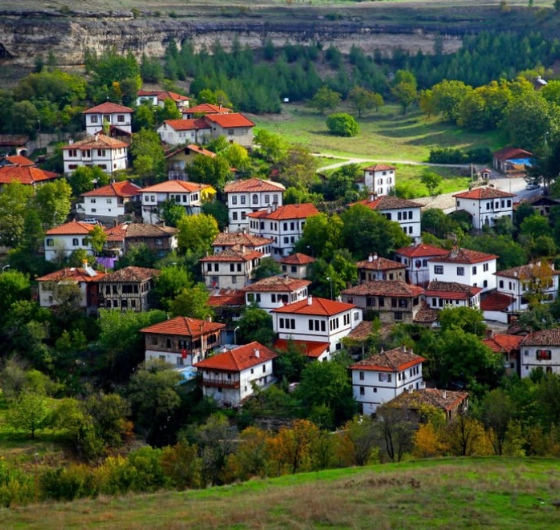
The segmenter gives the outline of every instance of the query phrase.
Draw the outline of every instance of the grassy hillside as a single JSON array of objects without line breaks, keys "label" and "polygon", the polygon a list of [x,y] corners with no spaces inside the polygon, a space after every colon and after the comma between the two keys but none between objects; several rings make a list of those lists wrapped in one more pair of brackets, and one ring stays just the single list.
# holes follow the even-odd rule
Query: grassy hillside
[{"label": "grassy hillside", "polygon": [[269,529],[300,528],[396,528],[403,529],[434,528],[496,528],[521,529],[558,527],[559,508],[560,461],[552,459],[506,458],[472,458],[462,459],[431,460],[302,474],[271,480],[256,480],[239,485],[180,493],[163,493],[75,502],[71,504],[46,505],[0,510],[3,529],[76,528],[167,528],[240,529],[265,528]]}]

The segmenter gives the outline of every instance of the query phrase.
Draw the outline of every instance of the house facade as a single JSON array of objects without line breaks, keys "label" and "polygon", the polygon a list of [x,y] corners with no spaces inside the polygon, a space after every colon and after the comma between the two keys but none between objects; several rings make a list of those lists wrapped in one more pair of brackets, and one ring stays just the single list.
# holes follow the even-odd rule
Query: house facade
[{"label": "house facade", "polygon": [[430,260],[436,258],[446,256],[450,253],[448,250],[443,249],[422,243],[418,243],[395,251],[395,261],[399,262],[405,265],[407,274],[405,279],[410,283],[423,286],[427,285],[430,280]]},{"label": "house facade", "polygon": [[494,352],[502,355],[507,376],[515,374],[520,375],[520,367],[519,363],[520,357],[520,344],[524,337],[522,336],[499,333],[495,333],[491,331],[483,341],[484,344],[490,348]]},{"label": "house facade", "polygon": [[307,298],[308,294],[308,287],[311,283],[310,281],[291,278],[287,276],[272,276],[253,283],[244,288],[245,293],[246,305],[256,304],[260,308],[268,312],[288,304],[296,302]]},{"label": "house facade", "polygon": [[230,143],[235,143],[247,148],[252,147],[253,141],[253,129],[255,124],[241,113],[211,113],[204,116],[206,122],[211,128],[211,135],[213,139],[223,136]]},{"label": "house facade", "polygon": [[533,369],[540,368],[546,373],[560,374],[560,328],[549,329],[534,332],[525,336],[520,343],[520,349],[521,353],[520,360],[520,377],[528,377]]},{"label": "house facade", "polygon": [[238,248],[245,247],[246,249],[256,251],[261,253],[263,257],[269,257],[271,253],[273,240],[268,238],[262,238],[242,231],[240,232],[222,232],[218,234],[212,244],[215,253],[225,250],[237,247]]},{"label": "house facade", "polygon": [[114,138],[101,134],[97,134],[83,140],[63,146],[63,156],[64,172],[67,174],[71,173],[79,167],[88,166],[94,166],[98,167],[108,174],[112,174],[116,171],[127,169],[128,159],[128,144]]},{"label": "house facade", "polygon": [[145,361],[158,359],[177,367],[192,366],[207,357],[208,353],[220,347],[222,343],[221,337],[225,324],[218,323],[186,317],[179,316],[142,329],[140,332],[144,334],[145,342]]},{"label": "house facade", "polygon": [[132,310],[136,312],[144,312],[150,309],[148,297],[150,291],[153,287],[153,279],[159,272],[159,270],[140,267],[129,266],[104,276],[100,281],[100,306],[109,309],[119,309],[123,311]]},{"label": "house facade", "polygon": [[86,122],[86,132],[90,135],[94,135],[103,132],[103,128],[104,122],[127,133],[132,133],[132,117],[133,109],[128,107],[109,102],[105,102],[83,112]]},{"label": "house facade", "polygon": [[396,280],[405,281],[405,277],[406,265],[389,259],[377,256],[377,254],[370,254],[367,260],[363,260],[356,263],[358,274],[359,283],[369,282],[377,280]]},{"label": "house facade", "polygon": [[232,110],[221,105],[217,105],[206,103],[202,103],[187,109],[182,109],[183,119],[192,119],[200,117],[211,114],[227,114],[233,111]]},{"label": "house facade", "polygon": [[163,108],[166,100],[169,99],[173,101],[179,110],[188,109],[190,104],[190,98],[170,91],[160,90],[148,90],[140,89],[137,94],[136,105],[139,106],[147,102],[153,106],[157,106]]},{"label": "house facade", "polygon": [[274,242],[272,246],[272,256],[276,259],[288,256],[293,250],[296,244],[302,236],[304,227],[306,222],[309,217],[320,214],[313,204],[291,204],[276,208],[270,207],[265,210],[247,214],[249,221],[249,231],[251,234],[266,238],[272,239]]},{"label": "house facade", "polygon": [[263,390],[275,382],[273,371],[273,360],[278,356],[271,350],[256,341],[248,344],[213,356],[194,365],[202,376],[200,382],[204,396],[213,398],[219,405],[224,406],[238,407],[245,399],[253,394],[253,385]]},{"label": "house facade", "polygon": [[202,273],[206,286],[211,289],[240,289],[248,285],[253,275],[254,268],[258,267],[263,256],[262,253],[242,247],[234,247],[203,258],[199,260],[202,269]]},{"label": "house facade", "polygon": [[179,119],[165,120],[156,130],[162,142],[172,145],[189,144],[206,144],[211,138],[211,128],[205,120],[200,118],[193,119]]},{"label": "house facade", "polygon": [[128,181],[112,183],[85,193],[81,195],[82,201],[76,207],[77,213],[84,218],[97,218],[102,221],[107,222],[114,221],[125,216],[125,207],[127,203],[132,203],[140,198],[140,187]]},{"label": "house facade", "polygon": [[431,281],[427,286],[425,292],[425,300],[430,308],[440,310],[447,307],[464,307],[479,308],[480,304],[480,295],[482,288],[454,282]]},{"label": "house facade", "polygon": [[129,250],[140,245],[144,245],[159,257],[163,257],[169,253],[177,249],[178,243],[177,237],[178,233],[177,228],[144,223],[125,223],[106,230],[107,238],[104,248],[107,251],[116,256],[122,255]]},{"label": "house facade", "polygon": [[403,347],[399,347],[372,356],[349,367],[351,372],[354,397],[361,406],[363,414],[371,415],[376,412],[378,407],[394,399],[405,391],[424,389],[422,363],[426,360]]},{"label": "house facade", "polygon": [[211,158],[216,158],[216,154],[195,144],[190,144],[186,146],[178,147],[169,151],[164,155],[167,163],[168,180],[189,180],[187,170],[189,165],[193,163],[195,159],[201,156]]},{"label": "house facade", "polygon": [[384,196],[389,194],[394,190],[396,183],[396,168],[392,166],[384,164],[377,164],[364,168],[364,175],[362,181],[358,184],[360,189],[364,189],[369,192],[378,197]]},{"label": "house facade", "polygon": [[45,256],[45,261],[54,261],[58,259],[67,258],[76,250],[85,250],[89,255],[93,255],[93,252],[89,235],[96,225],[73,221],[48,230],[45,234],[44,242]]},{"label": "house facade", "polygon": [[300,253],[296,253],[279,259],[279,263],[284,274],[287,274],[291,277],[301,279],[307,279],[309,266],[316,261],[313,257]]},{"label": "house facade", "polygon": [[485,226],[489,227],[493,227],[500,218],[506,217],[513,221],[513,201],[515,194],[509,193],[490,187],[473,188],[472,190],[454,195],[456,202],[456,209],[465,211],[470,214],[472,221],[472,225],[475,230],[482,230]]}]

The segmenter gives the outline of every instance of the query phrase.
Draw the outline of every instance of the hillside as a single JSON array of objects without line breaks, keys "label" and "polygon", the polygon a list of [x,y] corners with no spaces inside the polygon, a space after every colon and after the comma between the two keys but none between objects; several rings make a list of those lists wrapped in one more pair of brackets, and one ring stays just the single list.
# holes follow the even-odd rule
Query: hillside
[{"label": "hillside", "polygon": [[163,493],[75,502],[71,504],[55,504],[0,510],[3,529],[76,528],[199,528],[210,529],[233,528],[371,528],[374,523],[376,528],[470,528],[474,527],[520,529],[558,527],[560,461],[553,459],[510,458],[466,458],[462,459],[430,460],[301,474],[272,480],[256,480],[233,486],[181,493]]}]

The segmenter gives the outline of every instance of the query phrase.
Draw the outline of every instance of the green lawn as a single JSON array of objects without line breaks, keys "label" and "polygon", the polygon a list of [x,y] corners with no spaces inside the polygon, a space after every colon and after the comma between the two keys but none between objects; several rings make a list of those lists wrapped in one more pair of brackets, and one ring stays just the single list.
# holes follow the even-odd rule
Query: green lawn
[{"label": "green lawn", "polygon": [[357,528],[404,529],[461,528],[530,529],[557,528],[559,513],[555,504],[559,499],[560,463],[557,459],[499,458],[432,459],[430,460],[301,474],[268,480],[254,480],[241,484],[198,491],[164,493],[110,498],[0,510],[3,529],[78,528],[184,528],[216,529]]}]

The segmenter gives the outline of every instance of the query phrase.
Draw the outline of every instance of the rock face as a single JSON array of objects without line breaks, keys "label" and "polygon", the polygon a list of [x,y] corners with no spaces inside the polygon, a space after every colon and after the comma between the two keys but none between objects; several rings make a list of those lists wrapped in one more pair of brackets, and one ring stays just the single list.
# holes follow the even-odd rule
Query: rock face
[{"label": "rock face", "polygon": [[[379,48],[385,54],[397,47],[414,51],[433,52],[434,36],[419,27],[414,28],[350,22],[332,24],[318,17],[307,22],[271,22],[264,19],[226,20],[145,17],[134,18],[132,13],[89,13],[67,16],[55,11],[11,12],[0,12],[0,64],[27,67],[33,66],[35,57],[53,52],[60,66],[75,67],[82,64],[84,49],[100,52],[113,48],[120,52],[132,52],[136,55],[162,56],[169,42],[174,39],[179,46],[188,38],[197,48],[210,45],[218,39],[227,50],[236,36],[242,46],[259,47],[268,37],[276,45],[282,45],[287,41],[305,44],[319,41],[325,46],[334,45],[346,53],[352,45],[361,46],[367,53]],[[444,50],[450,53],[462,45],[460,32],[448,34],[444,42]]]}]

